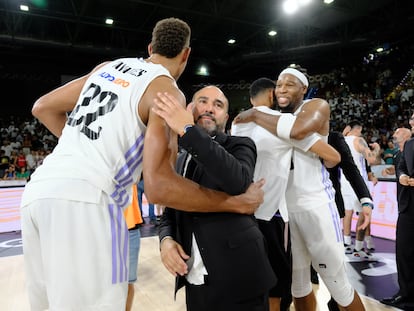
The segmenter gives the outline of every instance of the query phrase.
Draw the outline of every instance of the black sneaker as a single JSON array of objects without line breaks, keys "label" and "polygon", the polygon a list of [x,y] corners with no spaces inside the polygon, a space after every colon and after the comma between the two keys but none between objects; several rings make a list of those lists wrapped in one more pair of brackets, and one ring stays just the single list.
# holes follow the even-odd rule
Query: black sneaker
[{"label": "black sneaker", "polygon": [[318,285],[319,284],[319,280],[318,273],[317,274],[316,269],[315,271],[311,265],[311,280],[312,284]]},{"label": "black sneaker", "polygon": [[340,311],[340,310],[336,301],[331,297],[331,298],[328,302],[327,304],[329,311]]}]

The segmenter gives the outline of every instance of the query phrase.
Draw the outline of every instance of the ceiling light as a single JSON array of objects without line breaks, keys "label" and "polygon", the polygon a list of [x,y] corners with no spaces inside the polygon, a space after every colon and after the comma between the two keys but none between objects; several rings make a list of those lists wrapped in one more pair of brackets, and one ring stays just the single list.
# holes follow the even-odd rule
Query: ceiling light
[{"label": "ceiling light", "polygon": [[380,53],[384,51],[385,50],[381,47],[380,47],[376,49],[376,52]]},{"label": "ceiling light", "polygon": [[233,44],[237,41],[234,39],[229,39],[228,42],[229,44]]},{"label": "ceiling light", "polygon": [[208,69],[205,65],[201,65],[198,70],[197,73],[199,75],[204,76],[208,76],[209,74]]},{"label": "ceiling light", "polygon": [[296,0],[286,0],[283,4],[283,8],[286,14],[292,14],[298,10],[298,2],[297,4]]},{"label": "ceiling light", "polygon": [[326,4],[329,4],[335,1],[333,0],[324,0],[325,5]]},{"label": "ceiling light", "polygon": [[29,11],[29,7],[26,5],[20,5],[20,10],[23,11]]},{"label": "ceiling light", "polygon": [[268,32],[268,35],[271,36],[275,36],[277,33],[277,31],[273,30],[272,30]]},{"label": "ceiling light", "polygon": [[114,21],[113,20],[112,18],[107,18],[105,21],[106,24],[111,25],[112,25]]}]

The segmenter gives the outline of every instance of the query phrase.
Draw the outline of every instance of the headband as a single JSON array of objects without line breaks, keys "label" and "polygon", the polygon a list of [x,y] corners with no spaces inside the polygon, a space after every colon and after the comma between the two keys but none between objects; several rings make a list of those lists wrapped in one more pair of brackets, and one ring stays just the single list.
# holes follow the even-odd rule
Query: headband
[{"label": "headband", "polygon": [[286,74],[290,74],[296,77],[307,87],[309,86],[309,84],[308,80],[304,74],[298,70],[293,68],[285,68],[279,75],[279,79],[281,75]]}]

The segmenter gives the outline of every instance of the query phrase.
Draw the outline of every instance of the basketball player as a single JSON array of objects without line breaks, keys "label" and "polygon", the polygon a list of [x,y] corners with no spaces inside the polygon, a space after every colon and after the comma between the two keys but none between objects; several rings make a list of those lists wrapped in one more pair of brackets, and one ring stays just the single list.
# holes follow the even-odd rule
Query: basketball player
[{"label": "basketball player", "polygon": [[[293,269],[292,278],[292,294],[294,298],[295,310],[316,310],[316,299],[311,286],[309,267],[311,263],[322,278],[332,296],[344,310],[365,310],[357,292],[353,289],[346,275],[344,263],[344,249],[339,217],[334,198],[334,192],[327,172],[318,157],[311,153],[295,148],[292,158],[293,168],[290,172],[286,195],[291,233]],[[287,139],[291,138],[302,139],[312,132],[317,132],[326,142],[329,131],[329,120],[330,112],[329,105],[326,101],[319,99],[304,102],[303,98],[306,93],[309,84],[305,75],[297,69],[287,68],[281,72],[277,81],[275,92],[279,106],[283,112],[289,112],[280,116],[268,115],[254,109],[247,110],[236,116],[235,122],[255,122],[277,136]]]},{"label": "basketball player", "polygon": [[[351,254],[354,258],[367,261],[377,261],[377,258],[368,251],[363,248],[364,238],[365,237],[367,228],[361,228],[357,225],[356,232],[356,237],[355,246],[351,248],[351,232],[352,216],[354,211],[359,213],[358,225],[359,224],[364,221],[365,212],[363,212],[363,208],[372,209],[369,207],[364,206],[365,201],[358,199],[350,183],[346,177],[342,175],[341,182],[341,191],[343,196],[345,209],[345,215],[343,220],[343,224],[345,251],[347,254]],[[362,131],[362,124],[356,120],[349,123],[344,131],[345,135],[345,140],[348,145],[355,163],[359,170],[360,174],[367,185],[368,185],[369,177],[367,171],[366,161],[370,164],[376,164],[380,159],[380,146],[376,143],[372,144],[373,149],[370,148],[364,138],[361,137]]]},{"label": "basketball player", "polygon": [[128,284],[128,231],[123,215],[123,208],[129,204],[132,185],[136,183],[143,169],[148,200],[180,209],[201,211],[210,210],[252,213],[262,200],[261,184],[255,184],[248,189],[248,193],[234,197],[200,187],[176,174],[173,165],[177,149],[177,138],[160,118],[150,111],[157,91],[167,91],[179,98],[181,104],[185,106],[185,98],[177,86],[176,81],[185,69],[190,52],[190,27],[184,22],[173,17],[158,22],[153,31],[152,40],[148,47],[149,59],[125,58],[99,65],[90,73],[48,93],[37,100],[31,112],[59,139],[58,145],[33,175],[24,192],[22,199],[22,232],[28,293],[32,310],[125,310]]},{"label": "basketball player", "polygon": [[[266,181],[263,187],[265,194],[263,203],[255,213],[260,229],[265,237],[268,245],[268,257],[279,282],[269,291],[269,301],[270,311],[288,310],[292,300],[290,291],[291,283],[291,260],[290,239],[288,235],[288,213],[286,203],[285,194],[290,167],[293,145],[305,151],[310,150],[324,157],[334,165],[340,158],[337,151],[321,140],[318,135],[312,134],[301,141],[289,140],[283,140],[267,131],[253,122],[242,124],[232,124],[232,135],[247,136],[255,140],[257,151],[257,159],[254,176],[255,181],[263,177]],[[272,109],[274,99],[275,83],[267,78],[259,78],[252,83],[249,90],[251,103],[254,108],[268,114],[280,115],[280,112]]]}]

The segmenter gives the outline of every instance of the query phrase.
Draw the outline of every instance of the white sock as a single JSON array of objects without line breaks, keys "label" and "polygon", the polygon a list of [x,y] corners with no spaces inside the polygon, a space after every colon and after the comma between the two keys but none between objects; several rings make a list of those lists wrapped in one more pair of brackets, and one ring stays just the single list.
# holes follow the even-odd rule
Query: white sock
[{"label": "white sock", "polygon": [[349,235],[344,235],[344,244],[349,245],[351,245],[352,241],[351,240],[351,236]]},{"label": "white sock", "polygon": [[360,251],[363,247],[363,241],[360,241],[356,240],[355,243],[355,249],[356,251]]}]

